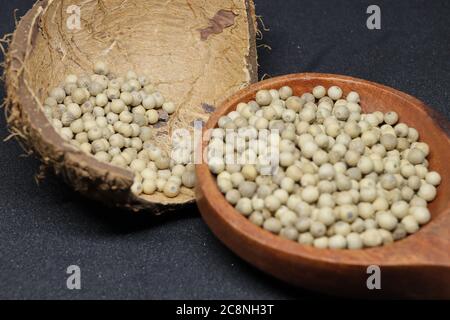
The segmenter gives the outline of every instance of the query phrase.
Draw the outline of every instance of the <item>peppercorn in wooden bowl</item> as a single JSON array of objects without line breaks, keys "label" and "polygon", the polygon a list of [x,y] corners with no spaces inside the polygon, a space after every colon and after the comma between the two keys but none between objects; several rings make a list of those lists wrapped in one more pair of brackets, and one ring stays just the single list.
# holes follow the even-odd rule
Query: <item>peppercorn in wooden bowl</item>
[{"label": "peppercorn in wooden bowl", "polygon": [[[297,243],[274,234],[252,223],[229,203],[219,189],[216,180],[207,163],[196,164],[196,171],[198,182],[196,186],[197,203],[204,219],[216,236],[233,251],[245,260],[262,270],[288,283],[327,293],[339,295],[378,297],[443,298],[450,298],[450,239],[448,231],[450,227],[450,205],[448,197],[450,190],[450,175],[447,168],[450,157],[450,139],[438,123],[443,119],[436,119],[432,111],[421,102],[406,94],[385,86],[367,81],[339,75],[306,73],[289,75],[270,79],[251,86],[237,93],[224,102],[211,117],[204,130],[217,128],[219,119],[235,109],[239,103],[252,101],[259,90],[279,89],[285,86],[292,87],[295,96],[311,91],[317,86],[329,87],[336,86],[341,87],[345,95],[352,91],[359,92],[361,99],[360,103],[364,112],[379,111],[383,112],[394,111],[398,114],[400,121],[417,129],[421,140],[430,146],[429,167],[442,174],[442,182],[438,189],[437,196],[428,206],[432,219],[415,233],[403,239],[380,247],[352,250],[342,250],[320,249]],[[380,267],[381,290],[369,290],[370,284],[375,282],[369,278],[377,269],[370,266]],[[204,155],[208,145],[207,140],[203,140],[201,150]]]},{"label": "peppercorn in wooden bowl", "polygon": [[136,196],[131,190],[134,176],[132,171],[103,162],[73,146],[56,132],[43,112],[43,105],[52,88],[61,84],[68,75],[72,78],[92,73],[94,64],[99,61],[108,65],[113,77],[123,76],[130,70],[148,77],[152,85],[177,107],[168,118],[151,127],[154,132],[153,143],[169,153],[171,133],[176,129],[184,128],[191,130],[195,120],[205,121],[213,110],[212,106],[230,94],[257,80],[257,71],[255,37],[256,27],[253,0],[175,1],[166,2],[142,0],[130,1],[113,0],[109,1],[67,1],[39,0],[20,21],[14,34],[6,59],[7,116],[12,135],[21,140],[28,150],[34,151],[43,161],[46,166],[52,168],[79,192],[110,205],[128,208],[136,211],[144,209],[158,215],[194,203],[194,191],[183,187],[180,194],[172,199],[159,192],[154,194]]}]

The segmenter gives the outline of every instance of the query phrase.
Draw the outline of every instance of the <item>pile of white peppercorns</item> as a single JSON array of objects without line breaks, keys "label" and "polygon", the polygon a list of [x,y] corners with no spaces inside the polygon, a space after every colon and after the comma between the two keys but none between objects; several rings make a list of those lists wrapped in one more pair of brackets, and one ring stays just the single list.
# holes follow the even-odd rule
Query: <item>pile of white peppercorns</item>
[{"label": "pile of white peppercorns", "polygon": [[[256,93],[256,100],[238,104],[236,110],[220,118],[208,146],[208,165],[227,201],[254,224],[282,237],[319,248],[342,249],[356,249],[381,246],[401,239],[418,231],[420,226],[426,224],[431,218],[426,204],[436,198],[436,188],[442,179],[437,172],[429,171],[427,157],[430,151],[428,144],[418,141],[419,135],[417,130],[399,122],[397,112],[361,113],[360,98],[358,92],[349,92],[344,100],[342,88],[335,86],[330,87],[316,86],[312,91],[295,97],[292,88],[285,86],[278,90],[261,90]],[[270,147],[270,141],[262,139],[256,134],[248,135],[248,131],[268,131],[278,130],[279,141],[278,148],[279,162],[272,175],[262,175],[261,170],[267,163],[266,155]],[[250,159],[254,159],[253,163],[239,163],[234,160],[245,154]],[[230,136],[241,143],[234,143],[235,147],[227,147],[225,142]]]},{"label": "pile of white peppercorns", "polygon": [[166,152],[152,143],[153,133],[151,126],[161,121],[166,121],[168,116],[176,111],[176,107],[174,103],[166,101],[145,76],[139,76],[133,71],[128,71],[125,77],[115,77],[110,73],[107,65],[103,62],[96,62],[94,68],[95,74],[79,76],[75,75],[68,75],[62,85],[52,89],[44,102],[44,112],[58,133],[72,144],[101,161],[132,170],[135,174],[135,182],[131,190],[137,195],[143,194],[151,195],[158,191],[170,198],[178,196],[182,187],[193,188],[195,181],[194,167],[191,163],[190,155],[177,158],[170,157]]}]

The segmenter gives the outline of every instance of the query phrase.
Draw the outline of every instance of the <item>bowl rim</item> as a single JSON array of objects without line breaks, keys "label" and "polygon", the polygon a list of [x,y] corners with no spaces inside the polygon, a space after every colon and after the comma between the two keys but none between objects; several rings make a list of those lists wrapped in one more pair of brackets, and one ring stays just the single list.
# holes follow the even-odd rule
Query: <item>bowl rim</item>
[{"label": "bowl rim", "polygon": [[[337,263],[350,266],[371,265],[389,266],[410,265],[418,266],[425,265],[438,265],[450,266],[450,261],[444,262],[438,259],[433,259],[433,252],[427,254],[426,260],[419,254],[414,254],[414,247],[422,243],[423,238],[434,235],[434,227],[444,221],[450,221],[450,205],[442,212],[427,224],[421,227],[417,233],[390,244],[379,247],[354,250],[342,250],[320,249],[300,244],[295,241],[285,239],[251,223],[247,218],[237,212],[232,205],[228,203],[218,188],[214,178],[206,163],[196,164],[196,171],[198,180],[196,193],[198,202],[201,197],[210,197],[215,199],[214,205],[221,210],[214,212],[207,212],[200,210],[203,218],[208,222],[208,215],[217,215],[213,218],[219,219],[235,232],[241,235],[252,243],[265,248],[276,254],[284,254],[293,259],[307,260],[327,264]],[[242,97],[254,93],[258,90],[280,87],[291,81],[339,81],[349,83],[357,83],[372,87],[383,92],[393,95],[414,105],[417,111],[430,118],[444,139],[443,143],[447,144],[450,149],[450,139],[441,126],[437,126],[429,113],[430,108],[416,98],[392,88],[370,81],[343,75],[319,73],[295,73],[267,79],[252,85],[236,93],[224,101],[211,116],[205,126],[204,130],[215,128],[219,117],[234,109],[238,102],[242,102]],[[206,144],[202,141],[199,149],[203,154]],[[444,239],[443,245],[448,245],[448,239]],[[434,237],[430,242],[438,240]],[[442,191],[438,196],[443,197]]]}]

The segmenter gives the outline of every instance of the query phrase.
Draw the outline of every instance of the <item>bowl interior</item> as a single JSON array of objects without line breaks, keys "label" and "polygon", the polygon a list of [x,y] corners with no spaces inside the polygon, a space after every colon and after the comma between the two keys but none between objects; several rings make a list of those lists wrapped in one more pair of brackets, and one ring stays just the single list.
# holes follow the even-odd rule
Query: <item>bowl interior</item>
[{"label": "bowl interior", "polygon": [[426,106],[415,98],[391,88],[363,80],[342,76],[326,74],[294,74],[270,79],[251,86],[228,99],[213,115],[206,125],[206,129],[217,127],[218,119],[236,108],[238,102],[247,102],[254,99],[256,91],[263,89],[279,88],[285,85],[292,87],[296,95],[311,91],[315,86],[320,85],[327,87],[334,85],[340,86],[346,94],[351,91],[357,91],[361,97],[361,105],[364,112],[380,111],[385,112],[393,110],[399,114],[399,121],[415,128],[419,131],[421,141],[428,143],[431,151],[428,159],[432,170],[438,171],[442,177],[442,182],[438,189],[438,194],[435,200],[428,205],[432,215],[432,221],[415,234],[395,243],[378,248],[358,250],[320,250],[278,237],[254,225],[241,215],[227,202],[218,189],[215,183],[215,179],[208,169],[206,164],[199,165],[197,170],[199,182],[200,197],[214,199],[214,206],[219,208],[213,212],[202,211],[203,216],[208,220],[208,215],[218,214],[222,222],[230,225],[234,231],[276,251],[282,251],[291,255],[327,261],[338,261],[353,264],[366,263],[371,261],[385,264],[401,262],[408,253],[414,254],[414,245],[420,238],[434,233],[433,226],[450,213],[447,195],[450,191],[449,173],[446,169],[448,159],[450,159],[450,140],[441,128],[435,124]]}]

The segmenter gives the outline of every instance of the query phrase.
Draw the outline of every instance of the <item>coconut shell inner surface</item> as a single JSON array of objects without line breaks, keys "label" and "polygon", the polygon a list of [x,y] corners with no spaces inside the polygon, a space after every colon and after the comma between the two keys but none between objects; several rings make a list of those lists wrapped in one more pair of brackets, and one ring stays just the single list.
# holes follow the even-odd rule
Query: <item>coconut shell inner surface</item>
[{"label": "coconut shell inner surface", "polygon": [[[18,25],[8,52],[6,74],[8,101],[8,120],[12,133],[38,154],[46,165],[50,166],[78,191],[111,205],[126,207],[134,210],[147,209],[157,214],[173,210],[184,204],[193,203],[194,195],[192,190],[184,188],[178,197],[170,199],[160,194],[136,197],[129,191],[134,179],[132,172],[98,161],[93,157],[83,153],[63,140],[52,127],[41,110],[43,101],[52,87],[56,86],[69,74],[91,74],[94,62],[100,60],[107,62],[115,75],[120,76],[131,70],[149,77],[151,82],[166,98],[177,105],[177,110],[168,120],[155,126],[155,143],[169,152],[171,134],[176,129],[187,129],[192,132],[194,120],[206,121],[217,105],[231,94],[257,80],[256,46],[255,42],[256,26],[253,0],[181,0],[165,1],[150,0],[66,1],[46,0],[37,2]],[[80,18],[80,29],[72,27],[78,13]]]}]

